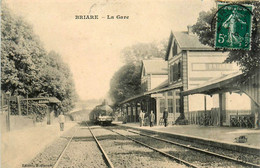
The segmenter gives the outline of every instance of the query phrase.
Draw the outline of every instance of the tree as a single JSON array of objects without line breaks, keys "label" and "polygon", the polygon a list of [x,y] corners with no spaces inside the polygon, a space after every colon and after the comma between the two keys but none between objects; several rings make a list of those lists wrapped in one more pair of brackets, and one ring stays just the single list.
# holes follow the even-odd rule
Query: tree
[{"label": "tree", "polygon": [[38,95],[49,97],[53,96],[57,98],[61,101],[61,105],[59,107],[63,112],[67,112],[73,108],[74,106],[73,102],[77,101],[77,96],[75,90],[75,88],[72,75],[70,70],[67,64],[64,63],[61,57],[57,52],[51,51],[45,57],[45,63],[42,68],[41,72],[38,74],[40,83],[38,83],[37,90],[34,91],[38,93]]},{"label": "tree", "polygon": [[166,40],[162,40],[161,42],[143,43],[139,43],[129,47],[124,48],[122,51],[122,58],[125,63],[125,65],[118,70],[114,75],[111,80],[110,85],[110,89],[109,94],[111,98],[114,103],[117,103],[122,101],[126,99],[137,95],[141,93],[141,60],[146,59],[150,59],[155,57],[160,58],[164,58],[166,52],[167,42]]},{"label": "tree", "polygon": [[10,91],[12,95],[26,96],[28,93],[28,97],[32,98],[39,97],[51,97],[53,96],[57,98],[62,102],[59,106],[59,109],[65,112],[71,110],[77,97],[74,85],[73,78],[68,65],[64,63],[60,55],[52,51],[47,53],[39,39],[34,33],[32,27],[20,17],[16,16],[9,10],[5,4],[2,5],[1,30],[1,90],[5,92]]},{"label": "tree", "polygon": [[[253,72],[260,69],[260,31],[259,27],[260,23],[259,24],[260,16],[260,2],[256,1],[254,2],[248,2],[248,4],[250,4],[254,5],[253,18],[252,32],[251,45],[251,49],[250,51],[244,50],[231,50],[229,53],[228,58],[224,61],[231,63],[231,62],[235,62],[239,65],[240,65],[241,70],[246,73]],[[205,12],[206,11],[201,12],[198,19],[196,24],[194,25],[193,26],[193,32],[199,36],[199,39],[201,43],[214,47],[214,45],[215,29],[211,30],[211,22],[217,10],[218,9],[211,9],[211,11]],[[225,51],[227,50],[222,50]]]},{"label": "tree", "polygon": [[131,46],[127,47],[122,50],[122,60],[126,63],[139,63],[141,60],[146,59],[156,58],[160,58],[164,59],[166,53],[167,41],[166,39],[159,42],[143,43],[138,43]]},{"label": "tree", "polygon": [[110,96],[112,97],[112,101],[116,102],[120,102],[135,95],[137,95],[141,93],[141,83],[140,74],[141,69],[140,65],[136,65],[132,63],[129,63],[120,68],[114,75],[111,80],[110,85]]},{"label": "tree", "polygon": [[21,18],[13,15],[9,9],[4,5],[2,5],[1,30],[1,85],[1,89],[5,91],[10,91],[12,94],[25,95],[28,91],[30,95],[33,93],[31,85],[37,79],[37,75],[40,70],[39,64],[40,66],[43,59],[45,52],[37,36],[33,32],[32,27]]}]

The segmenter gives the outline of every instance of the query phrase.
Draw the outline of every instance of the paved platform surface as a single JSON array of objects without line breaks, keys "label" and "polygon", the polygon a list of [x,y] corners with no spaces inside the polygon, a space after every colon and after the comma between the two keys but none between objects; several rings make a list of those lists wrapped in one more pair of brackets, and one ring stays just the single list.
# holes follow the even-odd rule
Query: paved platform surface
[{"label": "paved platform surface", "polygon": [[[213,141],[216,141],[225,143],[229,143],[239,145],[247,146],[260,149],[260,130],[253,129],[249,129],[233,127],[215,127],[209,126],[187,125],[174,125],[165,127],[163,126],[156,126],[152,127],[146,126],[140,127],[139,123],[130,123],[124,124],[120,123],[116,123],[116,124],[128,126],[137,128],[142,129],[153,130],[162,132],[178,134],[186,136],[193,136],[193,137],[209,139]],[[236,137],[243,136],[241,135],[245,135],[248,139],[246,143],[236,143],[235,140]]]},{"label": "paved platform surface", "polygon": [[32,159],[39,153],[44,150],[44,148],[51,144],[53,141],[78,123],[74,122],[66,122],[64,131],[60,131],[59,123],[55,123],[51,125],[45,125],[43,126],[39,125],[35,127],[3,133],[1,136],[1,168],[11,168],[22,167],[22,164],[26,164]]}]

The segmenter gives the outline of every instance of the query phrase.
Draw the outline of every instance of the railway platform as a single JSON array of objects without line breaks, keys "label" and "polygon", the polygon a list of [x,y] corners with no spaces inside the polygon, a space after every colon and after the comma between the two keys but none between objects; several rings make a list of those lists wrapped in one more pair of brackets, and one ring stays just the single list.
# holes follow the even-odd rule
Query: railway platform
[{"label": "railway platform", "polygon": [[1,134],[1,167],[6,168],[12,167],[13,168],[20,167],[24,167],[21,165],[28,162],[32,159],[39,153],[47,146],[51,144],[55,139],[62,135],[71,128],[77,124],[76,122],[66,122],[64,131],[60,131],[59,123],[53,123],[52,125],[36,126],[35,127],[12,131]]},{"label": "railway platform", "polygon": [[[249,152],[258,153],[260,156],[260,130],[230,127],[215,127],[209,126],[187,125],[170,125],[166,127],[162,126],[155,126],[151,127],[147,126],[140,127],[139,123],[129,123],[123,124],[118,122],[117,125],[124,126],[132,128],[139,130],[147,130],[145,131],[167,134],[169,134],[173,136],[180,137],[183,139],[187,139],[193,141],[199,141],[217,146],[239,150],[248,150]],[[247,141],[243,143],[238,143],[237,138],[244,135],[247,139]]]}]

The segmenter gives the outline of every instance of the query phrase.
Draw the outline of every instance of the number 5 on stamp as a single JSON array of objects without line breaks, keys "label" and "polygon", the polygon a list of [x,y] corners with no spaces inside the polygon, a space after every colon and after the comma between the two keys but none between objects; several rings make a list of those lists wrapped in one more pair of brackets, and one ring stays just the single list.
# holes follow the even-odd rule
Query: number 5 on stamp
[{"label": "number 5 on stamp", "polygon": [[217,21],[216,25],[215,44],[215,48],[241,49],[250,50],[251,48],[251,38],[252,20],[252,16],[253,6],[251,5],[226,4],[220,3],[219,2],[218,6]]}]

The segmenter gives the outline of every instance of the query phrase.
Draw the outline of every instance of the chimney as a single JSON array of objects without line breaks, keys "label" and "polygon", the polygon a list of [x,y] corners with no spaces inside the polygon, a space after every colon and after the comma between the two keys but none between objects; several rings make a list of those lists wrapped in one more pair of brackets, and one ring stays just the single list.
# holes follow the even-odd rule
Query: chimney
[{"label": "chimney", "polygon": [[192,28],[192,26],[190,25],[187,26],[188,31],[188,35],[193,35]]}]

